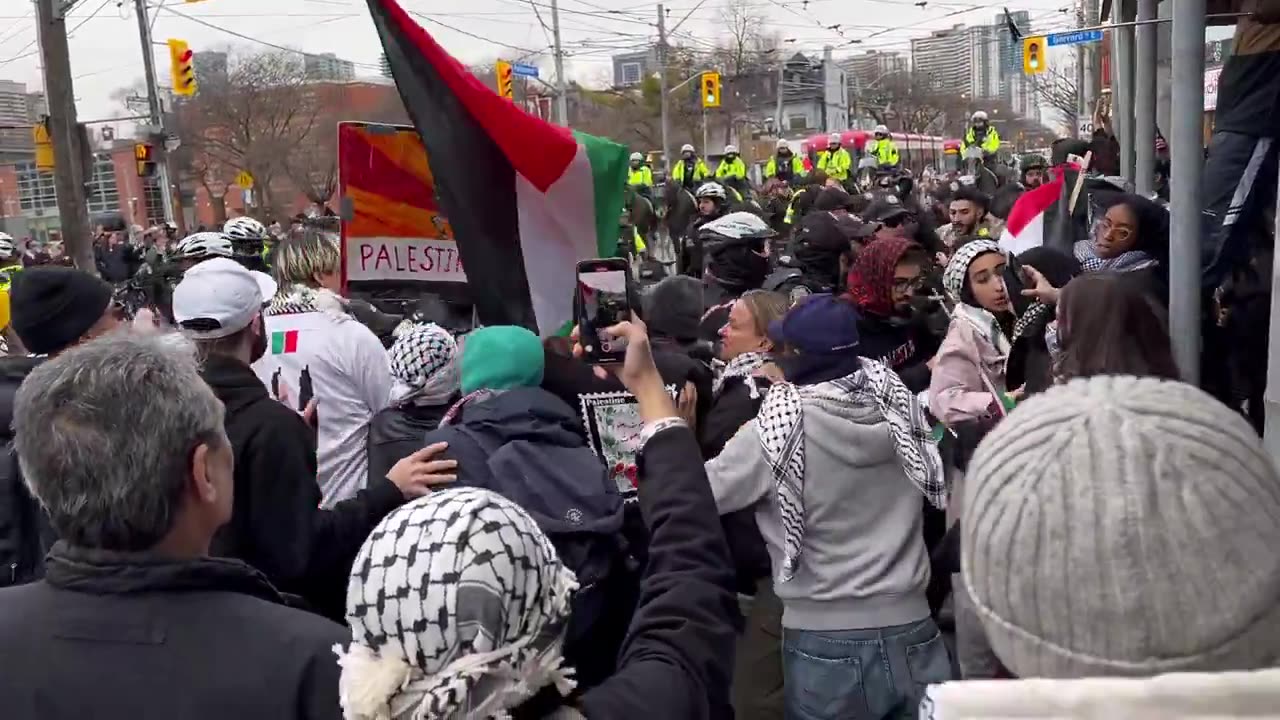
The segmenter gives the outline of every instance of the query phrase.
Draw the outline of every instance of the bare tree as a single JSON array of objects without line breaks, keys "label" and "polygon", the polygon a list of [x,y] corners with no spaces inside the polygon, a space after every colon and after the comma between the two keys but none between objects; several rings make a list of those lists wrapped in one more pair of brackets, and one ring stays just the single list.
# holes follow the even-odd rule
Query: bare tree
[{"label": "bare tree", "polygon": [[781,39],[779,35],[765,30],[769,25],[767,18],[751,0],[730,0],[721,11],[721,23],[726,33],[708,59],[722,72],[721,102],[720,113],[724,119],[724,140],[727,145],[740,125],[748,124],[762,109],[772,116],[774,92],[782,92],[772,80],[777,64],[786,60],[781,55]]},{"label": "bare tree", "polygon": [[1039,105],[1048,108],[1051,115],[1048,119],[1066,127],[1074,127],[1078,116],[1080,97],[1073,71],[1069,70],[1065,71],[1054,68],[1048,68],[1042,73],[1030,76],[1029,81]]},{"label": "bare tree", "polygon": [[872,89],[861,92],[857,101],[876,122],[899,132],[941,134],[946,131],[947,120],[964,101],[962,97],[940,92],[931,87],[920,75],[902,71],[885,77]]},{"label": "bare tree", "polygon": [[216,75],[203,79],[199,94],[178,109],[178,122],[184,141],[192,141],[205,157],[192,159],[193,174],[203,177],[211,196],[225,197],[226,173],[244,170],[253,175],[255,204],[269,217],[277,214],[276,183],[289,177],[289,160],[316,128],[318,108],[315,95],[307,85],[301,56],[291,53],[270,51],[236,56],[224,76]]}]

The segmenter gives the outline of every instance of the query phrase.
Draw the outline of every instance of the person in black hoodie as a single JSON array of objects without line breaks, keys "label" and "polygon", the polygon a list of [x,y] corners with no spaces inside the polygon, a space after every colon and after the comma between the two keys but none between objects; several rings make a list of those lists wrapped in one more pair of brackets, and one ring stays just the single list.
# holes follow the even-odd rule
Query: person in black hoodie
[{"label": "person in black hoodie", "polygon": [[[627,354],[618,376],[639,401],[643,422],[639,502],[652,533],[650,556],[643,573],[641,598],[610,676],[575,696],[564,665],[583,671],[560,652],[573,596],[582,592],[531,516],[492,493],[463,488],[420,500],[396,512],[372,534],[360,556],[367,560],[352,572],[350,596],[367,599],[350,607],[352,642],[341,660],[345,709],[350,717],[371,717],[388,707],[403,708],[403,716],[444,717],[586,718],[590,720],[708,719],[718,717],[728,694],[736,612],[727,549],[714,520],[716,512],[693,434],[678,417],[640,324],[624,323],[608,330],[627,339]],[[411,679],[407,684],[381,680],[392,669]],[[441,538],[453,539],[447,553],[434,551]],[[380,572],[386,566],[404,567],[405,573]],[[412,611],[412,624],[394,608]],[[429,525],[438,533],[420,532]]]},{"label": "person in black hoodie", "polygon": [[873,241],[864,247],[850,270],[848,282],[848,295],[859,311],[859,355],[885,363],[897,373],[909,390],[919,392],[928,388],[931,377],[930,362],[940,343],[938,338],[925,331],[913,304],[919,289],[923,287],[930,262],[925,250],[912,241],[899,237],[885,237]]},{"label": "person in black hoodie", "polygon": [[438,427],[442,418],[459,396],[458,347],[448,331],[433,323],[414,323],[402,328],[389,352],[390,368],[394,382],[390,406],[378,412],[371,422],[367,444],[371,477],[382,477],[400,460],[421,449],[423,437]]},{"label": "person in black hoodie", "polygon": [[333,647],[347,639],[340,624],[289,607],[262,574],[242,562],[209,556],[215,532],[233,513],[233,450],[223,427],[223,406],[200,378],[191,347],[165,337],[120,333],[77,346],[33,369],[16,395],[14,415],[15,445],[32,491],[46,510],[59,539],[49,552],[44,580],[0,590],[0,654],[7,659],[0,681],[0,702],[5,720],[44,720],[54,718],[277,718],[281,720],[339,720],[341,712]]},{"label": "person in black hoodie", "polygon": [[734,212],[706,224],[700,230],[704,251],[709,259],[704,277],[704,304],[706,310],[700,323],[700,335],[704,340],[715,341],[728,318],[729,312],[735,300],[747,291],[761,288],[770,271],[770,241],[776,234],[762,219],[750,213]]},{"label": "person in black hoodie", "polygon": [[16,458],[11,449],[14,397],[23,381],[45,358],[116,329],[122,321],[121,312],[113,305],[111,287],[88,273],[75,269],[51,266],[29,268],[15,276],[10,293],[11,328],[31,355],[0,357],[0,440],[7,448],[0,457],[0,587],[31,582],[44,576],[44,556],[54,539],[45,514],[29,492]]},{"label": "person in black hoodie", "polygon": [[203,363],[202,376],[226,408],[225,429],[235,455],[234,506],[230,521],[214,536],[212,554],[242,560],[262,572],[280,590],[301,595],[318,613],[341,619],[345,597],[341,583],[366,535],[378,522],[407,499],[427,493],[433,485],[452,481],[452,462],[431,460],[445,448],[429,446],[401,460],[384,475],[372,476],[364,490],[329,510],[319,510],[321,495],[317,480],[316,433],[305,418],[272,397],[250,366],[268,349],[261,309],[276,291],[275,283],[267,275],[252,271],[227,258],[208,259],[188,270],[174,292],[173,307],[176,323],[194,340]]}]

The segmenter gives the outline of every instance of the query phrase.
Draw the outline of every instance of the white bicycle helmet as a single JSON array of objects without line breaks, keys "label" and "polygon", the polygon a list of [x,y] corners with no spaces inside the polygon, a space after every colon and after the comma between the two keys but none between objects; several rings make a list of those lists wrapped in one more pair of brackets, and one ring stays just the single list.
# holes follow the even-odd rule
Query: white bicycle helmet
[{"label": "white bicycle helmet", "polygon": [[829,145],[837,145],[841,144],[842,140],[840,133],[833,133],[829,135],[828,140]]},{"label": "white bicycle helmet", "polygon": [[980,110],[975,112],[974,112],[971,118],[971,121],[977,123],[975,122],[983,121],[984,122],[988,120],[988,114],[984,111]]},{"label": "white bicycle helmet", "polygon": [[188,259],[201,260],[216,257],[233,258],[233,247],[229,238],[223,232],[199,232],[188,236],[178,243],[173,252],[173,257],[180,259]]},{"label": "white bicycle helmet", "polygon": [[0,260],[6,260],[11,259],[17,255],[17,250],[15,242],[12,236],[6,233],[0,232]]},{"label": "white bicycle helmet", "polygon": [[721,200],[727,199],[727,194],[723,186],[718,183],[711,182],[702,184],[696,191],[695,196],[697,199],[710,198]]},{"label": "white bicycle helmet", "polygon": [[639,152],[632,152],[629,158],[631,162],[641,162],[644,160],[644,156]]},{"label": "white bicycle helmet", "polygon": [[785,139],[779,139],[776,144],[776,150],[790,150],[789,142]]},{"label": "white bicycle helmet", "polygon": [[885,124],[880,124],[875,127],[874,132],[875,135],[886,135],[886,136],[890,134],[889,128]]},{"label": "white bicycle helmet", "polygon": [[723,154],[727,155],[734,154],[738,154],[739,151],[736,145],[726,145]]},{"label": "white bicycle helmet", "polygon": [[261,240],[268,236],[266,227],[260,222],[248,216],[243,216],[229,220],[224,224],[222,233],[232,240]]},{"label": "white bicycle helmet", "polygon": [[684,144],[681,149],[681,153],[695,153],[695,148],[690,144]]},{"label": "white bicycle helmet", "polygon": [[752,213],[739,211],[731,213],[711,221],[702,226],[699,230],[699,234],[703,239],[733,241],[765,239],[774,237],[778,234],[758,216]]}]

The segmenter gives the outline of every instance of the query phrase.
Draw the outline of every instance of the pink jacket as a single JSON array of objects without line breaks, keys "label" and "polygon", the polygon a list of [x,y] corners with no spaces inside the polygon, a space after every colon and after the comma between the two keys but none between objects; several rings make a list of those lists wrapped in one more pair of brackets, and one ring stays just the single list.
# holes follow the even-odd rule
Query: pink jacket
[{"label": "pink jacket", "polygon": [[964,421],[988,418],[1005,412],[999,398],[1006,392],[1005,370],[1008,351],[1002,353],[980,330],[975,317],[958,306],[947,333],[936,356],[936,365],[933,371],[929,391],[929,408],[932,414],[945,425],[950,426]]}]

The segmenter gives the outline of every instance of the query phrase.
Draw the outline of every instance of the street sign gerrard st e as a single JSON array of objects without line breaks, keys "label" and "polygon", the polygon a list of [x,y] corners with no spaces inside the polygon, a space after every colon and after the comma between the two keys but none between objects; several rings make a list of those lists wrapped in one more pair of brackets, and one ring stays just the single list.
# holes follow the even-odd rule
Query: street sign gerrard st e
[{"label": "street sign gerrard st e", "polygon": [[1054,47],[1097,42],[1102,42],[1104,35],[1103,30],[1084,30],[1052,34],[1047,36],[1047,43],[1049,47]]},{"label": "street sign gerrard st e", "polygon": [[253,176],[247,171],[241,170],[237,175],[235,179],[235,184],[239,187],[245,190],[249,190],[253,188],[254,182]]},{"label": "street sign gerrard st e", "polygon": [[521,63],[513,63],[512,68],[513,74],[516,76],[532,78],[539,78],[539,70],[538,66]]}]

